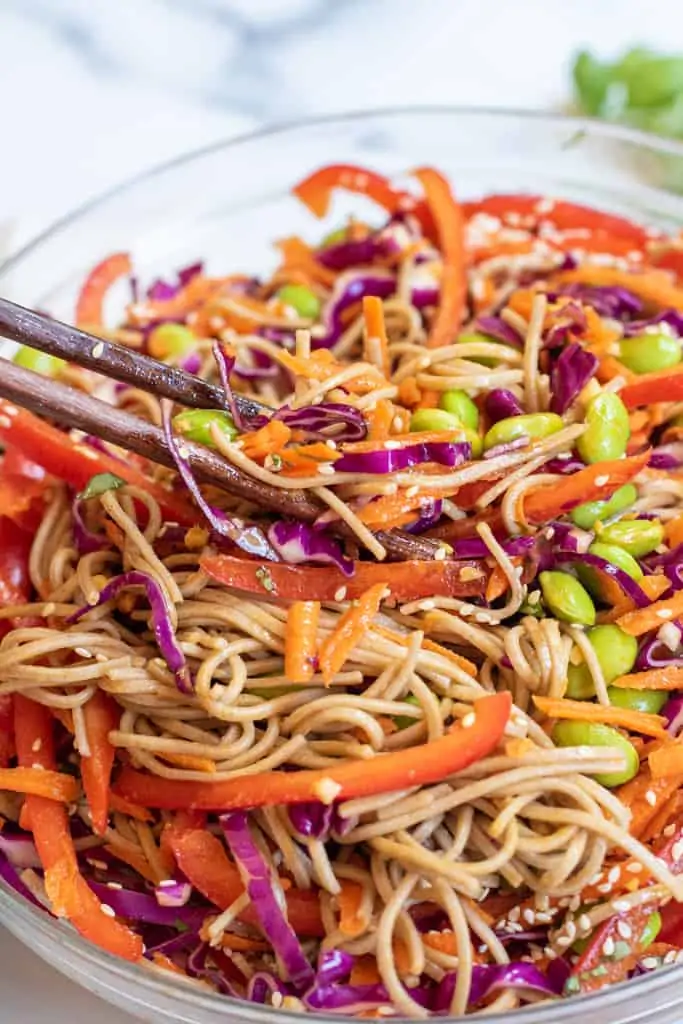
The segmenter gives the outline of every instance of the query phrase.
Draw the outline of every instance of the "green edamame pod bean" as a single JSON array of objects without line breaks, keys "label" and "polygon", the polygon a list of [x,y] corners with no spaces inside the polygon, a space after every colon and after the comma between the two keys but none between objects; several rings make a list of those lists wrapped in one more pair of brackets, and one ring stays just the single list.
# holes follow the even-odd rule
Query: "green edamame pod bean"
[{"label": "green edamame pod bean", "polygon": [[318,316],[321,308],[321,303],[317,295],[309,288],[304,285],[289,284],[278,289],[276,296],[279,300],[291,307],[303,318],[315,320]]},{"label": "green edamame pod bean", "polygon": [[154,358],[162,360],[172,356],[178,357],[189,353],[196,347],[198,339],[192,330],[182,324],[165,323],[157,326],[150,333],[148,340],[148,351]]},{"label": "green edamame pod bean", "polygon": [[476,431],[465,425],[452,413],[441,409],[418,409],[411,415],[410,426],[411,432],[451,430],[457,437],[470,443],[472,450],[472,458],[479,458],[482,453],[482,438]]},{"label": "green edamame pod bean", "polygon": [[[620,676],[628,674],[634,666],[638,649],[637,639],[623,631],[620,627],[614,624],[597,625],[586,632],[586,636],[594,650],[605,679],[608,684]],[[570,664],[568,670],[568,681],[565,695],[572,699],[587,699],[596,695],[591,674],[586,664],[583,662],[577,665]]]},{"label": "green edamame pod bean", "polygon": [[639,944],[642,949],[646,948],[655,941],[662,927],[662,919],[659,911],[654,911],[648,918],[646,922],[640,938]]},{"label": "green edamame pod bean", "polygon": [[640,765],[639,756],[633,745],[614,728],[599,723],[572,721],[558,721],[554,727],[551,736],[556,745],[562,747],[587,746],[602,747],[611,747],[623,755],[626,761],[625,767],[620,771],[594,774],[594,778],[602,785],[611,788],[626,783],[638,773]]},{"label": "green edamame pod bean", "polygon": [[641,690],[632,688],[608,687],[608,697],[612,705],[631,710],[654,714],[658,714],[668,699],[669,695],[667,691],[653,690]]},{"label": "green edamame pod bean", "polygon": [[216,425],[220,432],[225,435],[232,441],[239,433],[230,415],[224,411],[194,409],[185,411],[174,417],[173,422],[174,431],[197,443],[210,447],[215,447],[211,432],[212,425]]},{"label": "green edamame pod bean", "polygon": [[540,573],[539,580],[545,605],[556,618],[565,621],[592,626],[595,622],[596,612],[593,602],[587,591],[577,579],[567,573],[555,570],[550,570]]},{"label": "green edamame pod bean", "polygon": [[[412,717],[405,715],[394,716],[394,722],[398,730],[402,730],[409,727],[419,721],[419,718]],[[420,703],[419,699],[413,694],[410,694],[403,699],[403,702],[414,706],[419,707]]]},{"label": "green edamame pod bean", "polygon": [[589,402],[585,416],[587,428],[577,441],[577,449],[583,461],[590,464],[622,457],[625,453],[630,433],[628,413],[621,399],[616,394],[607,392],[599,394]]},{"label": "green edamame pod bean", "polygon": [[348,231],[346,226],[331,230],[322,240],[319,247],[321,248],[325,248],[345,242],[348,237]]},{"label": "green edamame pod bean", "polygon": [[439,402],[439,408],[452,414],[465,426],[473,430],[478,429],[479,419],[479,410],[474,402],[465,391],[458,389],[454,389],[443,392]]},{"label": "green edamame pod bean", "polygon": [[636,558],[642,557],[652,552],[663,542],[664,532],[661,522],[657,520],[622,520],[603,527],[598,534],[600,543],[615,545]]},{"label": "green edamame pod bean", "polygon": [[653,332],[621,339],[619,343],[619,361],[636,374],[642,374],[661,370],[675,366],[681,361],[681,340],[669,334],[662,332]]},{"label": "green edamame pod bean", "polygon": [[53,378],[58,376],[67,364],[65,360],[30,348],[22,345],[16,352],[12,360],[14,364],[22,367],[44,376]]},{"label": "green edamame pod bean", "polygon": [[551,435],[562,429],[564,424],[560,416],[553,413],[531,413],[506,418],[499,421],[488,430],[484,437],[484,449],[486,450],[500,444],[506,444],[520,437],[528,437],[532,440],[541,439]]},{"label": "green edamame pod bean", "polygon": [[[642,579],[643,573],[636,560],[622,548],[597,541],[590,545],[588,552],[605,560],[623,571],[636,581]],[[600,600],[606,600],[604,582],[605,574],[592,566],[580,564],[577,567],[577,575],[591,595]]]},{"label": "green edamame pod bean", "polygon": [[575,525],[584,529],[591,529],[597,521],[604,521],[624,510],[633,504],[637,498],[637,488],[631,483],[621,486],[608,500],[588,502],[578,506],[571,512],[571,518]]}]

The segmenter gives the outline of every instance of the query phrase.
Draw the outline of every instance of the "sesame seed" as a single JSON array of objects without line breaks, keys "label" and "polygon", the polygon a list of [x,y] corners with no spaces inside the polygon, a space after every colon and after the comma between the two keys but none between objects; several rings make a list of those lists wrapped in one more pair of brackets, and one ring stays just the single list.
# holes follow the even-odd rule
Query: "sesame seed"
[{"label": "sesame seed", "polygon": [[94,868],[98,870],[105,871],[108,867],[107,863],[93,858],[86,858],[87,862]]},{"label": "sesame seed", "polygon": [[671,619],[673,616],[673,611],[669,609],[661,609],[656,612],[656,617],[663,619]]},{"label": "sesame seed", "polygon": [[672,837],[675,833],[677,827],[673,824],[668,824],[663,830],[663,835],[668,838]]},{"label": "sesame seed", "polygon": [[619,934],[623,939],[627,940],[632,937],[632,930],[628,923],[624,921],[617,921],[617,930]]},{"label": "sesame seed", "polygon": [[39,763],[33,763],[31,767],[35,770],[39,770],[40,771],[45,770],[43,765]]},{"label": "sesame seed", "polygon": [[104,344],[101,340],[93,347],[92,354],[93,359],[100,359],[104,352]]},{"label": "sesame seed", "polygon": [[53,614],[56,609],[56,606],[54,602],[48,602],[43,608],[43,613],[42,611],[43,616],[49,616]]},{"label": "sesame seed", "polygon": [[556,945],[563,947],[570,945],[573,940],[568,937],[569,936],[561,935],[556,938]]},{"label": "sesame seed", "polygon": [[434,560],[441,561],[446,559],[447,551],[446,546],[441,546],[434,552]]},{"label": "sesame seed", "polygon": [[635,861],[626,865],[625,871],[636,874],[639,873],[643,870],[643,865],[639,862]]},{"label": "sesame seed", "polygon": [[518,922],[520,917],[521,911],[520,906],[515,906],[509,911],[508,918],[509,922]]},{"label": "sesame seed", "polygon": [[565,924],[565,933],[571,943],[575,939],[577,930],[575,924],[572,920],[568,920]]},{"label": "sesame seed", "polygon": [[414,485],[408,488],[407,487],[405,494],[407,498],[411,498],[415,496],[419,493],[419,487],[416,485]]},{"label": "sesame seed", "polygon": [[8,429],[11,425],[11,421],[8,417],[0,416],[0,426],[4,429]]},{"label": "sesame seed", "polygon": [[547,924],[551,923],[553,916],[552,912],[548,911],[538,911],[536,915],[536,923]]},{"label": "sesame seed", "polygon": [[[471,712],[465,715],[461,720],[461,724],[463,728],[470,728],[475,724],[476,718],[475,714]],[[530,912],[529,911],[525,911],[525,914]],[[533,919],[533,913],[532,915],[532,921]]]},{"label": "sesame seed", "polygon": [[341,791],[342,787],[331,778],[325,777],[317,782],[313,787],[315,796],[324,804],[327,806],[331,805]]},{"label": "sesame seed", "polygon": [[42,744],[42,738],[37,738],[33,743],[31,748],[33,753],[37,753],[41,750]]},{"label": "sesame seed", "polygon": [[615,950],[615,946],[614,939],[610,936],[608,936],[603,944],[602,948],[602,952],[607,956],[612,956]]},{"label": "sesame seed", "polygon": [[105,903],[101,904],[101,909],[102,913],[111,918],[114,918],[116,915],[114,909],[110,906]]},{"label": "sesame seed", "polygon": [[596,887],[599,893],[605,894],[611,891],[613,887],[611,883],[603,883]]},{"label": "sesame seed", "polygon": [[657,801],[657,797],[654,791],[649,788],[645,793],[645,799],[648,804],[652,807],[656,806]]},{"label": "sesame seed", "polygon": [[583,932],[587,932],[591,930],[592,924],[590,917],[584,913],[579,917],[577,922],[578,926]]},{"label": "sesame seed", "polygon": [[673,860],[677,861],[683,857],[683,837],[673,844],[672,851]]},{"label": "sesame seed", "polygon": [[334,475],[335,471],[333,465],[323,463],[318,468],[318,472],[323,475]]},{"label": "sesame seed", "polygon": [[338,588],[334,595],[334,600],[337,602],[342,602],[345,598],[347,594],[347,587],[343,586]]},{"label": "sesame seed", "polygon": [[672,963],[676,960],[677,954],[677,950],[670,950],[664,955],[663,962],[664,964],[668,964]]},{"label": "sesame seed", "polygon": [[595,484],[600,487],[607,485],[609,482],[609,475],[601,475],[595,478]]},{"label": "sesame seed", "polygon": [[158,883],[158,886],[163,888],[175,886],[177,884],[176,880],[171,878],[166,878],[168,879],[164,879]]},{"label": "sesame seed", "polygon": [[568,907],[571,912],[575,912],[580,908],[581,902],[579,895],[575,894],[569,899]]},{"label": "sesame seed", "polygon": [[111,890],[119,891],[123,889],[123,887],[120,883],[116,882],[107,882],[106,885]]},{"label": "sesame seed", "polygon": [[13,417],[17,415],[18,409],[12,405],[6,404],[3,406],[3,410],[8,416]]},{"label": "sesame seed", "polygon": [[337,445],[335,441],[331,439],[327,439],[325,443],[327,447],[333,450],[337,450]]},{"label": "sesame seed", "polygon": [[621,871],[619,866],[613,866],[610,870],[607,876],[607,881],[613,886],[618,880],[620,876]]},{"label": "sesame seed", "polygon": [[383,446],[385,450],[396,450],[402,448],[401,442],[388,440],[384,442]]},{"label": "sesame seed", "polygon": [[631,909],[631,904],[627,901],[618,899],[613,901],[611,905],[614,910],[619,913],[627,911]]},{"label": "sesame seed", "polygon": [[535,923],[536,915],[534,911],[529,908],[527,908],[523,911],[522,916],[527,923],[531,924]]}]

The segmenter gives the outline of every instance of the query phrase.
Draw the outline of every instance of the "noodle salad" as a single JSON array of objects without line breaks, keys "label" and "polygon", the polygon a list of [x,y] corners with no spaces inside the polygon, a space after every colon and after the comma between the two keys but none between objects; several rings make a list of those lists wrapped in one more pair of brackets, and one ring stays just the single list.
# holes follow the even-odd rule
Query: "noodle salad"
[{"label": "noodle salad", "polygon": [[[127,254],[115,253],[92,270],[77,300],[76,324],[217,383],[223,408],[187,409],[24,347],[14,361],[106,399],[162,428],[176,469],[162,468],[99,439],[61,429],[0,400],[0,874],[10,886],[109,952],[229,996],[275,1007],[367,1017],[422,1017],[512,1010],[520,1005],[591,992],[683,958],[683,243],[617,216],[546,197],[501,194],[459,204],[441,173],[423,167],[398,184],[367,169],[338,165],[318,170],[293,190],[315,216],[323,217],[337,188],[375,201],[375,223],[351,219],[313,246],[294,236],[278,241],[279,263],[271,277],[210,276],[201,262],[142,287]],[[193,445],[206,446],[253,482],[253,501],[201,483],[188,457]],[[129,278],[132,295],[119,326],[105,324],[104,301]],[[302,513],[280,516],[260,496],[275,488]]]}]

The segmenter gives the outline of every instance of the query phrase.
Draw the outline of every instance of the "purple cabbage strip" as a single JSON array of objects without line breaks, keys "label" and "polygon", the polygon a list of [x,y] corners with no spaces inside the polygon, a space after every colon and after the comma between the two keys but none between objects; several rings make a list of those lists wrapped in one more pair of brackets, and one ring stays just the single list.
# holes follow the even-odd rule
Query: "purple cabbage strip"
[{"label": "purple cabbage strip", "polygon": [[213,341],[212,350],[218,369],[222,387],[225,395],[225,410],[229,412],[237,429],[241,432],[250,430],[250,424],[245,421],[235,397],[230,381],[230,375],[235,365],[235,357],[227,353],[219,341]]},{"label": "purple cabbage strip", "polygon": [[495,424],[501,420],[510,417],[520,415],[525,411],[516,397],[510,390],[500,388],[496,388],[487,393],[485,400],[485,408],[486,414],[491,424]]},{"label": "purple cabbage strip", "polygon": [[298,988],[313,984],[315,974],[283,909],[284,899],[279,887],[279,882],[273,875],[252,835],[246,813],[237,811],[219,816],[219,820],[229,847],[240,872],[247,893],[252,903],[262,930],[272,946],[288,980]]},{"label": "purple cabbage strip", "polygon": [[522,435],[511,441],[501,443],[490,448],[484,453],[483,458],[488,460],[515,451],[528,447],[531,442],[531,438],[527,435]]},{"label": "purple cabbage strip", "polygon": [[[645,671],[673,666],[683,665],[683,654],[678,654],[673,651],[654,634],[647,637],[640,645],[634,667],[636,671]],[[677,622],[671,624],[676,626],[681,633],[681,624]]]},{"label": "purple cabbage strip", "polygon": [[523,343],[523,339],[515,329],[498,316],[479,316],[474,323],[474,330],[501,342],[521,349]]},{"label": "purple cabbage strip", "polygon": [[247,990],[246,997],[249,1001],[264,1005],[271,1005],[273,995],[277,994],[283,997],[289,994],[287,987],[271,973],[264,971],[258,971],[250,978]]},{"label": "purple cabbage strip", "polygon": [[655,327],[661,324],[669,325],[679,337],[683,335],[683,313],[673,309],[667,309],[647,319],[636,321],[632,321],[624,325],[624,335],[628,337],[638,335],[646,332],[648,328]]},{"label": "purple cabbage strip", "polygon": [[574,302],[568,302],[557,314],[559,322],[553,325],[546,333],[544,340],[545,348],[556,348],[568,343],[573,335],[580,335],[584,333],[587,327],[587,322],[585,312],[581,305]]},{"label": "purple cabbage strip", "polygon": [[558,455],[550,459],[543,467],[543,472],[554,473],[565,475],[570,475],[584,468],[586,464],[573,452]]},{"label": "purple cabbage strip", "polygon": [[15,891],[23,898],[35,906],[49,913],[49,909],[40,903],[21,879],[17,870],[4,856],[0,856],[0,877],[9,887]]},{"label": "purple cabbage strip", "polygon": [[404,470],[416,465],[427,462],[433,462],[452,468],[457,467],[471,458],[471,445],[467,442],[423,442],[389,449],[380,447],[377,451],[358,453],[345,453],[335,464],[335,470],[341,472],[383,474]]},{"label": "purple cabbage strip", "polygon": [[148,300],[157,301],[165,301],[174,298],[182,288],[184,288],[194,277],[203,272],[203,262],[199,261],[190,265],[180,269],[177,273],[177,280],[175,284],[170,283],[158,278],[147,290],[146,296]]},{"label": "purple cabbage strip", "polygon": [[42,864],[33,840],[26,834],[14,834],[3,831],[0,835],[0,855],[7,859],[12,867],[22,870],[27,868],[42,869]]},{"label": "purple cabbage strip", "polygon": [[671,696],[660,712],[666,719],[666,728],[671,736],[678,737],[683,729],[683,695],[676,694]]},{"label": "purple cabbage strip", "polygon": [[323,337],[312,337],[312,345],[313,349],[330,348],[339,340],[345,329],[341,314],[352,305],[360,304],[365,296],[375,296],[384,299],[392,295],[395,289],[394,275],[378,270],[363,272],[350,272],[340,275],[335,284],[331,297],[322,312],[322,320],[325,331]]},{"label": "purple cabbage strip", "polygon": [[106,539],[101,535],[95,533],[88,528],[83,518],[81,507],[82,502],[77,497],[72,504],[72,530],[74,543],[79,554],[84,555],[96,552],[104,549],[107,545]]},{"label": "purple cabbage strip", "polygon": [[338,540],[324,531],[302,522],[280,520],[271,525],[268,530],[268,541],[283,561],[294,565],[311,562],[335,565],[345,576],[350,577],[354,572],[354,561],[345,556]]},{"label": "purple cabbage strip", "polygon": [[679,441],[658,446],[652,450],[651,456],[648,464],[650,467],[667,470],[680,468],[683,463],[683,442]]},{"label": "purple cabbage strip", "polygon": [[618,320],[626,319],[642,311],[642,303],[640,299],[628,290],[618,286],[593,286],[576,282],[572,282],[555,288],[548,295],[549,301],[556,301],[558,296],[566,296],[577,300],[585,305],[591,306],[599,315]]},{"label": "purple cabbage strip", "polygon": [[[478,537],[472,537],[452,541],[451,545],[453,549],[452,555],[453,559],[475,559],[487,557],[491,554],[483,540]],[[503,541],[501,546],[509,556],[523,556],[529,553],[536,543],[534,537],[525,535]]]},{"label": "purple cabbage strip", "polygon": [[193,685],[189,669],[186,663],[185,656],[175,637],[170,617],[161,588],[153,578],[145,573],[135,570],[122,574],[109,580],[99,594],[96,604],[83,606],[65,621],[70,625],[79,621],[86,613],[115,597],[121,589],[130,586],[140,586],[144,588],[151,611],[153,629],[158,647],[169,668],[174,674],[178,689],[183,693],[192,693]]},{"label": "purple cabbage strip", "polygon": [[241,994],[227,979],[222,971],[217,968],[208,966],[207,963],[211,950],[208,943],[200,942],[187,958],[186,967],[187,973],[192,977],[207,980],[213,984],[221,993],[238,999],[242,998]]},{"label": "purple cabbage strip", "polygon": [[560,550],[553,553],[551,560],[554,565],[559,565],[571,562],[577,562],[582,565],[588,565],[606,574],[616,582],[624,594],[634,602],[637,607],[644,608],[649,606],[652,602],[635,580],[620,568],[597,555],[586,553],[580,553]]},{"label": "purple cabbage strip", "polygon": [[404,531],[417,535],[436,525],[441,518],[443,505],[443,501],[440,499],[429,499],[421,503],[419,517],[413,522],[403,527]]},{"label": "purple cabbage strip", "polygon": [[111,888],[106,884],[87,879],[89,886],[102,903],[111,907],[118,916],[140,923],[175,926],[180,922],[192,930],[198,930],[211,912],[210,908],[160,906],[154,896],[126,889]]},{"label": "purple cabbage strip", "polygon": [[186,906],[190,899],[192,894],[192,887],[189,882],[169,879],[163,881],[155,887],[155,897],[159,906],[167,908],[177,908]]},{"label": "purple cabbage strip", "polygon": [[339,814],[337,803],[326,805],[318,801],[309,801],[288,806],[288,814],[293,828],[301,835],[307,838],[328,839],[332,832],[342,837],[357,824],[357,816],[343,817]]},{"label": "purple cabbage strip", "polygon": [[177,471],[194,500],[216,534],[229,540],[242,550],[252,555],[274,561],[278,560],[277,555],[258,526],[244,523],[239,519],[230,517],[221,510],[210,505],[204,497],[188,462],[182,455],[172,429],[171,414],[171,403],[167,400],[162,400],[161,406],[163,431],[170,453],[173,458]]},{"label": "purple cabbage strip", "polygon": [[551,372],[551,410],[556,413],[562,415],[572,404],[582,389],[594,375],[598,366],[598,359],[594,354],[587,351],[578,342],[573,342],[562,350],[561,354],[554,362]]},{"label": "purple cabbage strip", "polygon": [[291,428],[305,431],[312,440],[332,440],[340,442],[354,442],[364,440],[367,434],[367,425],[360,410],[343,403],[322,403],[317,405],[294,410],[285,405],[273,412],[272,417],[260,416],[254,419],[251,424],[251,428],[260,428],[272,420],[281,421]]}]

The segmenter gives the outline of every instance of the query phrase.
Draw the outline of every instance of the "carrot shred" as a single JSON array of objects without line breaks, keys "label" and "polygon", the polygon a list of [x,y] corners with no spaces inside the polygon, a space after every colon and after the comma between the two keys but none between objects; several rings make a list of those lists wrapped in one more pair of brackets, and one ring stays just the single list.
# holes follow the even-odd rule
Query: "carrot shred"
[{"label": "carrot shred", "polygon": [[392,426],[395,415],[395,410],[391,401],[387,399],[380,399],[376,404],[374,408],[365,412],[365,416],[368,427],[368,437],[374,441],[385,441],[390,435]]},{"label": "carrot shred", "polygon": [[[488,602],[494,601],[505,593],[508,589],[510,585],[508,578],[501,566],[496,563],[488,579],[485,592],[485,597]],[[512,557],[511,562],[516,566],[522,565],[522,559],[518,557]]]},{"label": "carrot shred", "polygon": [[370,954],[357,957],[352,968],[349,981],[351,985],[371,985],[379,983],[381,979],[377,966],[376,958]]},{"label": "carrot shred", "polygon": [[421,404],[423,393],[419,387],[415,376],[408,376],[402,380],[398,386],[398,398],[401,404],[409,408],[413,408]]},{"label": "carrot shred", "polygon": [[78,781],[73,777],[60,772],[42,768],[17,767],[0,769],[0,788],[14,792],[39,796],[62,803],[71,803],[78,799],[79,791]]},{"label": "carrot shred", "polygon": [[668,521],[664,527],[664,535],[671,548],[676,547],[683,542],[683,515]]},{"label": "carrot shred", "polygon": [[251,459],[258,460],[279,452],[291,439],[291,429],[284,423],[278,420],[272,419],[269,423],[252,433],[241,435],[239,439],[242,443],[244,454]]},{"label": "carrot shred", "polygon": [[666,736],[665,720],[662,716],[611,706],[606,706],[562,698],[554,698],[534,696],[533,701],[539,711],[550,718],[595,722],[614,725],[634,732],[657,737]]},{"label": "carrot shred", "polygon": [[188,754],[159,751],[159,757],[168,763],[186,770],[202,772],[209,774],[215,773],[216,769],[216,765],[214,761],[208,758]]},{"label": "carrot shred", "polygon": [[679,591],[671,598],[656,602],[646,608],[629,612],[617,619],[617,624],[626,632],[633,636],[639,636],[653,630],[657,630],[667,621],[675,620],[683,611],[683,591]]},{"label": "carrot shred", "polygon": [[379,583],[371,587],[359,598],[357,602],[342,615],[335,630],[327,637],[320,648],[319,665],[325,684],[330,685],[336,673],[340,670],[355,647],[359,643],[379,609],[382,600],[387,591],[387,584]]},{"label": "carrot shred", "polygon": [[221,948],[236,952],[265,952],[271,949],[268,943],[262,940],[254,939],[235,933],[224,933],[221,939]]},{"label": "carrot shred", "polygon": [[447,344],[456,336],[464,317],[467,294],[464,219],[462,208],[453,195],[447,180],[432,168],[420,168],[413,173],[423,187],[427,207],[433,218],[442,255],[442,266],[439,305],[430,328],[426,346],[433,348]]},{"label": "carrot shred", "polygon": [[677,690],[683,687],[683,666],[665,666],[660,668],[629,674],[616,678],[611,685],[623,688],[646,690]]},{"label": "carrot shred", "polygon": [[283,260],[280,270],[297,270],[302,271],[314,282],[328,286],[333,285],[337,276],[335,272],[327,268],[314,257],[312,249],[298,236],[291,236],[275,242],[280,252]]},{"label": "carrot shred", "polygon": [[113,839],[102,848],[108,852],[118,860],[132,868],[138,874],[154,885],[159,881],[157,876],[142,853],[136,854],[126,846],[121,845],[115,841]]},{"label": "carrot shred", "polygon": [[391,368],[384,314],[383,302],[378,296],[363,296],[362,307],[365,328],[364,335],[364,357],[367,362],[376,366],[385,377],[390,377]]},{"label": "carrot shred", "polygon": [[154,821],[154,817],[150,810],[132,802],[121,796],[110,791],[109,796],[109,806],[111,811],[125,815],[139,821],[146,822]]},{"label": "carrot shred", "polygon": [[[639,582],[640,587],[653,602],[670,588],[670,582],[664,574],[653,574],[642,578]],[[601,611],[598,616],[598,623],[613,623],[628,612],[634,611],[637,607],[631,598],[623,597],[610,611]]]},{"label": "carrot shred", "polygon": [[339,911],[339,930],[346,938],[355,938],[362,934],[367,926],[367,921],[360,914],[363,892],[363,887],[358,883],[352,880],[342,879],[340,883],[340,891],[336,898]]},{"label": "carrot shred", "polygon": [[188,976],[184,970],[166,955],[157,951],[152,953],[152,961],[159,968],[181,976],[187,978]]},{"label": "carrot shred", "polygon": [[683,744],[677,742],[669,745],[665,745],[649,754],[648,762],[653,779],[661,779],[673,776],[683,776]]},{"label": "carrot shred", "polygon": [[650,765],[645,765],[636,777],[618,789],[619,800],[631,809],[630,833],[637,838],[642,837],[661,808],[678,789],[683,781],[683,776],[679,767],[679,774],[655,777]]},{"label": "carrot shred", "polygon": [[293,601],[288,610],[285,644],[285,676],[293,683],[305,683],[310,681],[314,673],[318,623],[320,614],[320,603],[316,601]]}]

